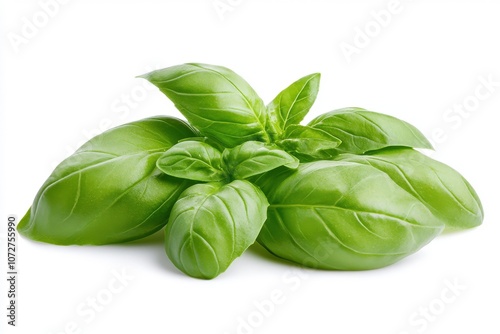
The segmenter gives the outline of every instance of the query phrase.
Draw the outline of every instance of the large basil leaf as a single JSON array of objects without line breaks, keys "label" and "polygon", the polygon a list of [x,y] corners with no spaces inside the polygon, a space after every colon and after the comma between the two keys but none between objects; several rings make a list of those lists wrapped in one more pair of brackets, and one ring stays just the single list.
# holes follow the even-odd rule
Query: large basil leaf
[{"label": "large basil leaf", "polygon": [[221,181],[226,180],[227,176],[223,169],[222,163],[222,153],[210,145],[200,141],[184,141],[175,145],[164,153],[157,161],[157,167],[166,174],[177,177],[182,178],[199,181]]},{"label": "large basil leaf", "polygon": [[227,170],[230,172],[234,179],[245,179],[274,169],[278,167],[283,166],[290,168],[297,168],[299,161],[298,159],[284,151],[276,147],[270,146],[260,142],[251,141],[231,149],[226,149],[223,153],[223,158],[227,167]]},{"label": "large basil leaf", "polygon": [[367,152],[393,146],[400,146],[432,149],[432,146],[422,133],[413,126],[408,123],[391,116],[379,113],[369,111],[359,108],[345,108],[326,113],[319,116],[310,122],[308,125],[314,128],[323,130],[340,139],[342,142],[335,150],[339,153],[345,152],[346,153],[363,154]]},{"label": "large basil leaf", "polygon": [[482,223],[484,213],[478,196],[472,187],[463,176],[449,166],[434,160],[412,149],[406,148],[396,148],[381,150],[369,155],[342,155],[337,158],[343,161],[349,161],[369,165],[382,171],[401,187],[429,208],[436,216],[442,220],[448,229],[459,229],[475,227]]},{"label": "large basil leaf", "polygon": [[190,185],[189,181],[177,179],[164,174],[156,168],[156,161],[161,154],[182,138],[195,136],[190,126],[177,119],[166,117],[154,117],[130,123],[111,129],[93,138],[60,164],[56,168],[38,192],[31,208],[19,224],[18,229],[21,234],[35,240],[62,245],[77,244],[104,244],[121,242],[141,238],[158,230],[166,224],[170,210],[180,193]]},{"label": "large basil leaf", "polygon": [[422,202],[396,184],[388,175],[371,166],[349,162],[337,161],[318,161],[301,165],[294,171],[277,170],[268,173],[256,180],[269,200],[268,218],[258,238],[259,242],[272,253],[280,257],[308,266],[325,269],[356,270],[372,269],[389,265],[417,251],[441,232],[443,225]]},{"label": "large basil leaf", "polygon": [[266,131],[266,109],[261,99],[246,81],[234,72],[224,67],[204,64],[191,63],[171,67],[151,72],[141,76],[155,85],[174,103],[179,110],[189,121],[195,127],[204,135],[220,142],[227,147],[233,147],[249,140],[269,141],[268,135]]},{"label": "large basil leaf", "polygon": [[307,126],[297,125],[290,125],[285,132],[284,139],[278,141],[277,144],[286,150],[294,153],[299,156],[305,156],[306,158],[319,159],[328,159],[333,157],[336,155],[331,152],[341,144],[340,140],[329,133],[325,131]]},{"label": "large basil leaf", "polygon": [[208,279],[214,278],[227,269],[229,265],[247,249],[256,239],[260,230],[266,219],[266,212],[268,203],[263,193],[256,187],[247,181],[236,180],[228,184],[216,183],[198,184],[187,189],[181,196],[174,206],[165,232],[166,253],[177,268],[189,275],[194,277]]},{"label": "large basil leaf", "polygon": [[280,133],[286,129],[289,125],[298,124],[302,121],[314,103],[318,94],[320,79],[320,73],[315,73],[304,77],[296,81],[279,93],[276,97],[267,107],[269,115],[270,121],[269,123],[276,124]]}]

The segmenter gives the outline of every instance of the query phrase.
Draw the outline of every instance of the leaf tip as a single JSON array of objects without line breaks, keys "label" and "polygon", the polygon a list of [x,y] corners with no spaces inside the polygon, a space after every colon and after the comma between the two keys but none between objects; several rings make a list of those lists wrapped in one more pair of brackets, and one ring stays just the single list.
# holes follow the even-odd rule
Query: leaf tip
[{"label": "leaf tip", "polygon": [[147,72],[149,73],[145,73],[140,75],[135,76],[135,78],[139,78],[148,80],[149,81],[150,81],[151,73],[152,72]]}]

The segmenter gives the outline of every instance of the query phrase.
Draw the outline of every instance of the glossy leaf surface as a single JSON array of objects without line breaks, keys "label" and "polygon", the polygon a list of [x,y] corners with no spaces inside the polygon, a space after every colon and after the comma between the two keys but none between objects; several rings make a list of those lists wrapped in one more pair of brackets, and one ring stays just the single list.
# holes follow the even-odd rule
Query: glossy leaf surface
[{"label": "glossy leaf surface", "polygon": [[345,108],[326,113],[319,116],[310,122],[308,126],[325,131],[341,140],[342,143],[335,149],[338,153],[344,153],[363,154],[367,152],[393,146],[403,146],[407,147],[432,149],[432,146],[422,133],[409,123],[388,115],[365,110],[361,108]]},{"label": "glossy leaf surface", "polygon": [[280,257],[308,266],[326,269],[351,270],[373,269],[389,265],[415,252],[429,242],[440,233],[444,226],[440,220],[434,217],[426,206],[399,186],[384,173],[373,167],[349,162],[327,161],[319,161],[300,165],[296,171],[277,170],[266,174],[255,182],[261,186],[269,201],[268,218],[257,240],[272,253]]},{"label": "glossy leaf surface", "polygon": [[223,158],[229,171],[235,179],[245,179],[274,169],[281,166],[285,166],[289,168],[297,168],[299,163],[298,159],[286,152],[276,147],[270,146],[260,142],[253,142],[251,141],[234,148],[225,150],[223,154]]},{"label": "glossy leaf surface", "polygon": [[481,224],[484,215],[481,203],[475,191],[465,178],[452,168],[412,149],[405,148],[381,150],[369,155],[342,155],[337,158],[343,161],[350,161],[372,166],[385,173],[402,188],[425,205],[450,229],[459,229],[475,227]]},{"label": "glossy leaf surface", "polygon": [[156,161],[164,151],[168,149],[180,139],[195,135],[190,127],[178,119],[166,117],[154,117],[126,124],[109,130],[93,138],[60,164],[55,169],[38,192],[31,208],[19,224],[18,229],[21,234],[35,240],[62,245],[77,244],[104,244],[122,242],[137,239],[148,235],[160,229],[166,224],[170,210],[180,193],[190,185],[189,181],[177,179],[166,175],[156,168]]},{"label": "glossy leaf surface", "polygon": [[166,238],[165,242],[167,254],[176,267],[188,275],[199,278],[210,279],[215,277],[226,270],[230,264],[246,250],[256,239],[266,218],[268,203],[263,193],[256,187],[247,181],[236,180],[228,184],[212,183],[194,185],[185,191],[174,206],[165,233]]},{"label": "glossy leaf surface", "polygon": [[279,93],[276,97],[267,107],[271,123],[275,123],[277,129],[280,133],[287,129],[291,125],[300,123],[307,114],[315,101],[318,93],[320,80],[320,73],[315,73],[304,77],[296,81]]},{"label": "glossy leaf surface", "polygon": [[142,76],[160,89],[176,106],[192,125],[204,135],[217,141],[228,147],[234,147],[246,141],[253,140],[268,142],[269,138],[266,129],[266,109],[262,100],[248,83],[236,73],[224,67],[205,64],[191,63],[171,67],[151,72]]},{"label": "glossy leaf surface", "polygon": [[282,147],[286,150],[295,153],[299,156],[306,156],[313,159],[328,159],[336,156],[335,149],[341,144],[341,140],[337,138],[325,131],[307,126],[297,125],[290,125],[287,129],[283,140],[278,141],[278,145]]},{"label": "glossy leaf surface", "polygon": [[176,177],[198,181],[215,182],[225,180],[227,176],[223,169],[222,163],[222,153],[210,145],[200,141],[184,141],[175,145],[164,153],[157,161],[157,167],[166,174]]}]

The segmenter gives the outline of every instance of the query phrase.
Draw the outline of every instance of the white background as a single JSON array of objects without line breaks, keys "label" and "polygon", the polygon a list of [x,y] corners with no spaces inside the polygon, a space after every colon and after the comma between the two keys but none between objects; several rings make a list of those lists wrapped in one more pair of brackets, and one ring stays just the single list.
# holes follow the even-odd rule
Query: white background
[{"label": "white background", "polygon": [[[219,16],[213,0],[187,1],[68,1],[57,8],[46,22],[39,1],[2,1],[0,9],[1,207],[2,234],[1,267],[5,268],[5,224],[10,213],[22,217],[52,168],[89,137],[111,126],[157,114],[180,115],[166,98],[135,76],[150,70],[192,61],[224,65],[241,74],[267,102],[292,81],[312,72],[322,72],[321,91],[309,117],[340,107],[357,106],[399,117],[417,126],[434,141],[437,150],[434,157],[455,167],[472,183],[482,199],[486,216],[484,224],[477,229],[439,237],[415,255],[387,268],[363,272],[344,272],[305,270],[270,256],[260,246],[254,245],[221,276],[209,282],[190,278],[177,271],[164,254],[161,233],[132,244],[96,247],[60,247],[19,238],[18,327],[4,329],[8,333],[321,333],[395,333],[496,333],[500,331],[499,247],[498,162],[500,89],[499,6],[492,1],[403,1],[381,28],[372,15],[389,7],[389,1],[278,1],[222,0],[233,7]],[[132,278],[93,319],[76,311],[91,298],[109,296],[106,291],[116,272],[125,270]],[[2,269],[0,325],[5,326],[6,286]],[[481,80],[490,77],[496,84],[487,97],[475,98],[476,90],[488,92]],[[359,47],[352,57],[345,57],[340,46],[356,42]],[[468,103],[469,111],[461,115],[448,109]],[[264,300],[281,293],[280,302],[271,307]],[[358,30],[371,29],[369,40],[363,40]],[[461,286],[455,293],[447,291],[449,283]],[[30,32],[26,25],[34,21],[39,27]],[[255,304],[265,304],[268,308],[264,315]],[[444,304],[442,293],[454,300]],[[430,308],[428,321],[421,313]]]}]

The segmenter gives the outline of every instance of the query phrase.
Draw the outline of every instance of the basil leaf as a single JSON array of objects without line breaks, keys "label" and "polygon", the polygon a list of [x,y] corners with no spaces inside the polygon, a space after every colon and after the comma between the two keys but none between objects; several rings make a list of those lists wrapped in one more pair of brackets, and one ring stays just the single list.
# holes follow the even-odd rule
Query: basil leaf
[{"label": "basil leaf", "polygon": [[299,162],[297,158],[278,148],[270,146],[260,142],[251,141],[243,144],[232,149],[226,149],[223,153],[223,158],[228,170],[235,179],[244,179],[269,171],[278,167],[283,166],[290,168],[297,168]]},{"label": "basil leaf", "polygon": [[401,146],[432,149],[432,146],[422,133],[413,126],[406,122],[391,116],[379,113],[369,111],[359,108],[344,108],[321,115],[309,123],[311,127],[325,131],[340,139],[342,142],[336,150],[339,153],[345,152],[346,153],[363,154],[367,152],[393,146]]},{"label": "basil leaf", "polygon": [[179,142],[192,141],[200,142],[205,143],[222,152],[224,150],[224,146],[208,137],[189,137],[191,138],[187,138],[179,140]]},{"label": "basil leaf", "polygon": [[369,155],[360,156],[354,155],[342,155],[337,158],[343,161],[349,161],[369,165],[387,174],[398,185],[425,205],[446,225],[447,229],[464,229],[478,226],[482,223],[484,212],[478,196],[472,187],[463,176],[449,166],[434,160],[412,149],[406,148],[395,148],[382,150]]},{"label": "basil leaf", "polygon": [[388,175],[371,166],[349,162],[337,161],[319,161],[300,165],[296,171],[277,170],[267,173],[256,181],[269,199],[268,218],[258,238],[259,242],[272,253],[278,256],[307,266],[326,269],[351,270],[373,269],[389,265],[415,252],[429,242],[442,231],[443,225],[423,203],[396,184]]},{"label": "basil leaf", "polygon": [[320,79],[320,73],[315,73],[304,77],[296,81],[279,93],[276,97],[267,107],[267,109],[269,114],[270,122],[268,123],[277,124],[280,133],[285,130],[288,126],[295,124],[299,124],[304,118],[312,106],[318,94]]},{"label": "basil leaf", "polygon": [[165,233],[166,253],[176,267],[188,275],[199,278],[210,279],[215,277],[226,270],[232,262],[244,252],[254,242],[266,219],[266,214],[268,203],[263,193],[256,187],[247,181],[236,180],[228,184],[212,183],[195,185],[187,189],[181,196],[174,206]]},{"label": "basil leaf", "polygon": [[175,145],[164,153],[157,161],[157,167],[166,174],[176,177],[199,181],[221,181],[227,178],[222,166],[222,153],[208,144],[203,142],[195,141],[184,141]]},{"label": "basil leaf", "polygon": [[266,111],[262,100],[247,82],[234,72],[224,67],[204,64],[191,63],[171,67],[151,72],[140,77],[145,78],[160,89],[176,106],[192,125],[204,135],[220,142],[227,147],[234,147],[246,141],[253,140],[269,142],[269,138],[266,129]]},{"label": "basil leaf", "polygon": [[285,132],[284,139],[277,142],[278,145],[282,147],[287,151],[294,152],[300,155],[304,155],[312,158],[323,159],[328,159],[336,155],[329,153],[341,144],[340,140],[327,132],[320,129],[316,129],[308,126],[296,125],[290,125]]},{"label": "basil leaf", "polygon": [[156,161],[162,153],[182,138],[191,137],[195,134],[188,125],[178,119],[166,117],[154,117],[126,124],[109,130],[93,138],[60,164],[56,168],[38,192],[31,208],[19,224],[18,229],[22,235],[35,240],[61,245],[78,244],[108,244],[137,239],[149,235],[163,227],[167,221],[170,210],[180,193],[192,184],[188,181],[172,178],[156,169]]}]

